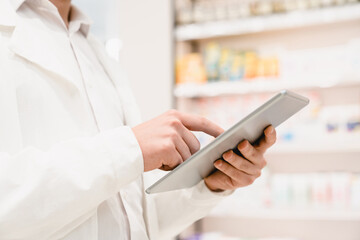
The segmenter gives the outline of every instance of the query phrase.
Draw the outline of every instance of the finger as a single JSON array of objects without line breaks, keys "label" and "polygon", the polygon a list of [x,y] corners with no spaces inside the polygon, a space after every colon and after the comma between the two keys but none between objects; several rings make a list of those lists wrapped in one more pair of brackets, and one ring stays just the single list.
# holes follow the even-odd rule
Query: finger
[{"label": "finger", "polygon": [[242,157],[239,156],[232,151],[227,151],[229,152],[224,153],[222,157],[227,162],[237,169],[246,173],[250,175],[254,175],[259,174],[257,173],[262,169]]},{"label": "finger", "polygon": [[164,164],[160,167],[160,169],[165,171],[169,171],[173,169],[182,163],[182,157],[179,153],[179,152],[174,149],[174,151],[173,149],[169,155],[168,153],[168,159],[167,159],[162,162],[166,163]]},{"label": "finger", "polygon": [[256,146],[256,150],[257,148],[260,152],[265,153],[267,149],[271,147],[276,141],[276,131],[273,126],[268,126],[264,131],[264,135]]},{"label": "finger", "polygon": [[184,142],[183,138],[179,135],[176,135],[175,143],[176,149],[181,156],[182,158],[182,162],[188,159],[191,155],[190,149],[188,145]]},{"label": "finger", "polygon": [[224,132],[224,131],[221,127],[209,120],[203,117],[184,113],[180,113],[179,116],[180,121],[181,121],[186,128],[193,131],[201,131],[215,137],[219,136],[220,134]]},{"label": "finger", "polygon": [[222,172],[230,178],[230,183],[226,183],[236,188],[241,186],[245,186],[251,184],[255,180],[257,176],[250,175],[239,170],[238,170],[229,164],[222,160],[217,160],[214,164],[216,168]]},{"label": "finger", "polygon": [[190,150],[191,154],[195,153],[196,152],[200,149],[200,143],[194,134],[186,128],[180,120],[181,119],[176,119],[171,122],[172,127],[176,128],[177,134],[173,134],[172,136],[178,136],[179,133],[181,137]]},{"label": "finger", "polygon": [[263,152],[260,151],[253,146],[246,140],[244,141],[243,141],[238,145],[238,149],[240,152],[244,157],[246,159],[251,162],[255,165],[260,167],[261,168],[265,167],[266,163],[265,158],[264,160]]},{"label": "finger", "polygon": [[186,144],[190,150],[191,154],[193,154],[199,150],[200,148],[200,143],[194,134],[185,127],[182,124],[182,129],[179,130],[179,134],[180,134],[183,140]]},{"label": "finger", "polygon": [[232,184],[232,181],[229,176],[220,171],[217,171],[212,174],[204,179],[204,181],[207,186],[210,190],[215,191],[231,190],[235,188]]}]

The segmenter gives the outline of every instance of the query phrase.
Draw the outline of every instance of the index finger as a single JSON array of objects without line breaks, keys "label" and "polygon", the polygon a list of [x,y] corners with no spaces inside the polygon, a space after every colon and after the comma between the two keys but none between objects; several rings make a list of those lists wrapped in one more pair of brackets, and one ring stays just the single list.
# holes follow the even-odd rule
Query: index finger
[{"label": "index finger", "polygon": [[214,137],[216,137],[223,133],[225,131],[222,128],[213,122],[204,117],[189,114],[183,113],[179,114],[179,119],[186,128],[192,131],[201,131],[210,135]]}]

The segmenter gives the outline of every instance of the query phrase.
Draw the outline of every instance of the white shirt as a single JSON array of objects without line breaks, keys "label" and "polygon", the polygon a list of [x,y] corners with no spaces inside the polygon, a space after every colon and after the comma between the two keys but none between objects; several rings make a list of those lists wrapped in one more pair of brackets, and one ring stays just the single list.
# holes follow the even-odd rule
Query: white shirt
[{"label": "white shirt", "polygon": [[159,194],[150,197],[144,194],[143,179],[143,162],[141,150],[130,127],[139,123],[139,114],[132,94],[118,66],[107,57],[101,44],[88,33],[90,21],[79,11],[73,7],[69,29],[65,27],[55,7],[47,0],[0,0],[0,125],[0,240],[21,239],[62,239],[71,240],[166,239],[175,235],[193,222],[206,215],[209,211],[225,194],[214,194],[207,189],[203,182],[191,189]]}]

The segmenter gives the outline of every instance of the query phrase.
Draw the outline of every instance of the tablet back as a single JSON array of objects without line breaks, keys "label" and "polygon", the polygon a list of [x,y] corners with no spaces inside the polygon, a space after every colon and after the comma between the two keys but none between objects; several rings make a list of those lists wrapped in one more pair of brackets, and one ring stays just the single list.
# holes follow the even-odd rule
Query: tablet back
[{"label": "tablet back", "polygon": [[246,139],[252,143],[262,136],[264,129],[270,125],[276,127],[296,113],[309,103],[308,99],[292,92],[286,90],[279,93],[229,129],[219,136],[213,141],[193,155],[188,159],[158,181],[146,190],[147,193],[156,193],[191,187],[199,183],[202,179],[210,174],[215,169],[213,165],[214,161],[220,159],[223,153],[230,149],[234,149],[241,141]]}]

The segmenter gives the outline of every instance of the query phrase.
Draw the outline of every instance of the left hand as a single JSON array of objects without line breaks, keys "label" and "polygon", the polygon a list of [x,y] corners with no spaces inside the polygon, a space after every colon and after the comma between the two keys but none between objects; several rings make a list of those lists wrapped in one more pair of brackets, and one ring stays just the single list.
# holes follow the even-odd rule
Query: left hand
[{"label": "left hand", "polygon": [[246,140],[241,142],[237,147],[243,157],[236,154],[231,150],[222,155],[223,161],[221,158],[213,163],[217,171],[210,175],[204,179],[206,186],[211,190],[217,192],[227,190],[232,190],[252,184],[261,174],[261,170],[267,165],[264,156],[265,151],[275,143],[276,139],[276,132],[273,126],[269,126],[264,131],[264,135],[256,145],[252,145]]}]

